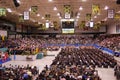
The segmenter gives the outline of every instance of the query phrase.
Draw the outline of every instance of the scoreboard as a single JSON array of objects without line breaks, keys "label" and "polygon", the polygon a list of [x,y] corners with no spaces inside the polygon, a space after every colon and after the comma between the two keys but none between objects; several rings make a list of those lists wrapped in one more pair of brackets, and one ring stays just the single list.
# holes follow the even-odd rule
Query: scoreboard
[{"label": "scoreboard", "polygon": [[62,21],[62,33],[69,33],[67,34],[71,33],[74,33],[74,21]]}]

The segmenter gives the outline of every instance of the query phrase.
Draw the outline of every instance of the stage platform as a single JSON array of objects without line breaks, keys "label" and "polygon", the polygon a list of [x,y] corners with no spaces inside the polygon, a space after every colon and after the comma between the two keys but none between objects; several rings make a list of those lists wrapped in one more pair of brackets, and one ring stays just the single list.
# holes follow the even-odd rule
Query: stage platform
[{"label": "stage platform", "polygon": [[36,60],[37,53],[36,55],[35,55],[28,55],[30,56],[26,55],[11,55],[11,60],[24,61],[29,60],[27,61],[31,60],[29,61]]}]

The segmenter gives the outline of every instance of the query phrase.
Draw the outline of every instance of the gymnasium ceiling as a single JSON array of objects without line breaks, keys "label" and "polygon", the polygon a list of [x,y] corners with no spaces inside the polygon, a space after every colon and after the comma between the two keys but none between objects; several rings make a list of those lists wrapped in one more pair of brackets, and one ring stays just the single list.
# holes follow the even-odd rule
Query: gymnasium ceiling
[{"label": "gymnasium ceiling", "polygon": [[[92,11],[92,4],[99,4],[101,10],[99,15],[92,15],[92,20],[95,22],[103,21],[104,20],[108,24],[115,21],[111,20],[112,19],[107,19],[107,10],[103,9],[106,7],[104,6],[108,6],[108,9],[113,9],[116,11],[114,12],[120,13],[120,5],[116,4],[116,0],[51,0],[53,1],[45,0],[18,0],[20,1],[20,5],[19,7],[15,7],[13,0],[0,0],[0,7],[3,7],[8,8],[12,10],[12,12],[7,12],[7,16],[6,17],[2,17],[8,20],[10,20],[14,22],[19,23],[19,19],[18,19],[19,17],[18,16],[23,14],[24,11],[29,11],[32,5],[33,6],[38,6],[38,10],[37,14],[31,15],[30,16],[30,20],[23,23],[21,24],[27,24],[34,25],[35,23],[36,22],[41,23],[45,23],[46,21],[46,20],[42,18],[45,17],[45,14],[50,14],[51,16],[50,20],[51,22],[56,21],[60,22],[61,19],[62,18],[64,18],[63,15],[64,14],[63,7],[65,5],[70,5],[71,7],[71,9],[73,13],[73,18],[78,21],[77,22],[78,25],[81,21],[86,20],[85,18],[87,13],[91,13]],[[76,13],[80,13],[79,17],[78,19]],[[59,13],[61,14],[61,18],[57,14]],[[83,10],[78,9],[82,6]],[[56,9],[58,10],[53,10],[54,7],[58,8]]]}]

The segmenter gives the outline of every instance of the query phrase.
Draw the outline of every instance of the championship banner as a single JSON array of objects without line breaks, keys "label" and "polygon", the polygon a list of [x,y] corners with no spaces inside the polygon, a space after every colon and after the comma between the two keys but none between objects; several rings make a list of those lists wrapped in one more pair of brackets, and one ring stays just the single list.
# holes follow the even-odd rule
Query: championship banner
[{"label": "championship banner", "polygon": [[108,18],[114,18],[114,10],[113,9],[109,9],[108,12]]},{"label": "championship banner", "polygon": [[50,20],[50,14],[45,14],[45,18],[46,20]]},{"label": "championship banner", "polygon": [[47,29],[45,25],[46,24],[41,24],[42,26],[42,30],[46,30]]},{"label": "championship banner", "polygon": [[93,28],[96,30],[98,30],[100,28],[100,24],[98,23],[96,24],[95,24]]},{"label": "championship banner", "polygon": [[71,10],[71,6],[69,5],[64,5],[64,13],[69,13],[70,15]]},{"label": "championship banner", "polygon": [[57,29],[55,30],[59,29],[59,27],[57,21],[53,21],[54,29]]},{"label": "championship banner", "polygon": [[29,20],[29,11],[25,11],[24,14],[24,20]]},{"label": "championship banner", "polygon": [[54,28],[55,27],[57,26],[57,21],[53,21]]},{"label": "championship banner", "polygon": [[21,15],[19,17],[19,22],[24,22],[24,17],[25,16]]},{"label": "championship banner", "polygon": [[120,13],[116,13],[114,17],[116,19],[120,19]]},{"label": "championship banner", "polygon": [[91,14],[89,13],[86,14],[86,18],[89,22],[91,19]]},{"label": "championship banner", "polygon": [[68,20],[71,16],[71,6],[69,5],[64,5],[64,8],[65,18],[68,18]]},{"label": "championship banner", "polygon": [[81,29],[83,29],[85,26],[85,21],[81,21],[81,23],[79,27]]},{"label": "championship banner", "polygon": [[0,8],[0,16],[6,16],[6,11],[8,11],[4,8]]},{"label": "championship banner", "polygon": [[92,13],[93,15],[100,14],[100,5],[96,4],[93,4],[92,7]]},{"label": "championship banner", "polygon": [[38,6],[31,6],[31,14],[37,14],[38,10]]}]

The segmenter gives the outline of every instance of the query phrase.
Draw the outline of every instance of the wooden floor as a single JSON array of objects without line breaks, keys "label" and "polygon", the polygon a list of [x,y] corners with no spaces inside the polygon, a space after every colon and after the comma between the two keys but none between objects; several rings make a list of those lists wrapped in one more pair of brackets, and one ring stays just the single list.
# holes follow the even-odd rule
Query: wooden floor
[{"label": "wooden floor", "polygon": [[[56,55],[59,53],[60,49],[59,51],[48,51],[48,54],[51,55],[55,55],[55,56],[50,56],[45,57],[39,60],[31,61],[10,61],[6,63],[5,63],[2,65],[9,66],[10,64],[14,65],[18,65],[22,66],[22,65],[26,66],[28,64],[32,66],[34,66],[34,65],[38,67],[40,72],[42,71],[40,70],[43,70],[45,66],[46,65],[50,65],[52,62],[53,59],[54,61]],[[112,68],[106,68],[108,69],[104,68],[96,68],[98,71],[98,73],[102,80],[116,80],[115,76],[114,75],[114,69]],[[118,59],[118,57],[115,59],[120,60],[120,56]]]}]

